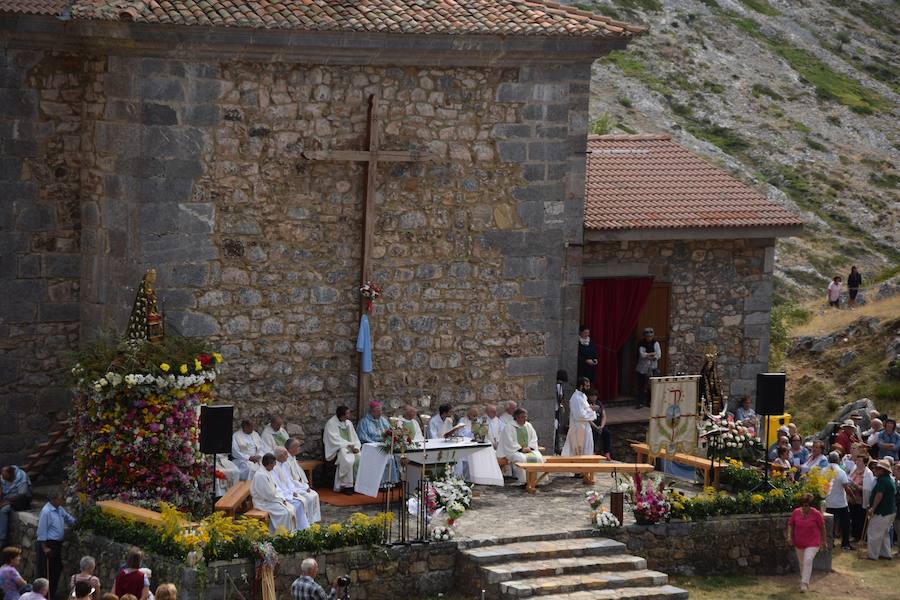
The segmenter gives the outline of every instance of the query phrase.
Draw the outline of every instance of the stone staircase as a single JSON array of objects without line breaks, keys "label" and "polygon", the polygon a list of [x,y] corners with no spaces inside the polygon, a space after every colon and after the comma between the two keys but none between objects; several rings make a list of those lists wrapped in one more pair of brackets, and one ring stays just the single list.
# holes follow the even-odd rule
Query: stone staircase
[{"label": "stone staircase", "polygon": [[679,600],[688,598],[688,592],[668,584],[668,575],[648,569],[645,558],[625,554],[625,545],[617,541],[594,536],[587,532],[553,540],[543,536],[475,543],[461,549],[462,571],[468,578],[471,591],[485,590],[485,597],[502,600],[534,597],[538,600],[579,600],[628,599]]}]

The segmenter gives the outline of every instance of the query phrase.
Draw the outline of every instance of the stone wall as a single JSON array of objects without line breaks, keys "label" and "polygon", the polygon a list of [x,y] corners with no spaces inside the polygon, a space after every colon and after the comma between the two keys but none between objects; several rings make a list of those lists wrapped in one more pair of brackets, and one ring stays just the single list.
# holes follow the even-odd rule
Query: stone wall
[{"label": "stone wall", "polygon": [[[786,526],[789,515],[736,515],[725,517],[719,517],[697,522],[661,524],[649,526],[629,525],[610,537],[626,543],[628,553],[639,555],[647,559],[648,568],[674,575],[743,574],[775,575],[798,571],[797,560],[793,548],[787,543]],[[826,543],[826,549],[818,553],[813,568],[822,571],[831,571],[832,550]],[[834,522],[832,515],[825,515],[826,530],[830,532]]]},{"label": "stone wall", "polygon": [[[580,264],[567,257],[565,243],[580,242],[590,58],[583,47],[568,56],[563,42],[549,43],[540,63],[514,59],[515,52],[483,53],[476,46],[506,43],[488,38],[410,67],[401,64],[408,47],[377,64],[321,65],[308,57],[285,60],[284,55],[222,48],[212,53],[204,36],[179,38],[179,45],[195,43],[205,51],[167,59],[168,48],[154,45],[151,30],[141,30],[142,46],[124,50],[112,41],[93,54],[17,50],[16,42],[4,39],[4,82],[19,114],[4,115],[3,180],[15,196],[15,231],[3,231],[3,248],[15,249],[18,263],[1,274],[18,292],[0,306],[0,381],[13,385],[2,401],[22,422],[43,423],[66,405],[55,353],[92,338],[99,328],[124,329],[136,285],[145,268],[157,267],[159,298],[171,331],[212,337],[226,357],[218,397],[237,406],[236,418],[285,414],[293,432],[307,438],[307,453],[317,454],[320,429],[337,404],[355,405],[357,306],[364,169],[360,163],[307,160],[303,151],[363,148],[368,94],[381,97],[382,148],[431,151],[440,157],[433,163],[381,163],[377,182],[373,277],[385,290],[372,318],[375,351],[374,394],[392,409],[428,394],[433,400],[421,412],[430,413],[442,402],[466,405],[512,399],[525,402],[543,440],[551,437],[554,372],[574,355],[574,337],[560,334],[576,327]],[[373,43],[366,37],[347,35],[341,47]],[[23,443],[8,443],[7,459],[21,454]],[[220,43],[241,32],[220,32]],[[100,37],[104,25],[89,30]]]},{"label": "stone wall", "polygon": [[82,142],[85,114],[90,109],[97,64],[84,56],[62,53],[51,54],[5,48],[0,50],[0,165],[0,289],[0,409],[7,417],[0,425],[0,460],[23,456],[25,447],[67,408],[66,392],[61,382],[62,353],[76,347],[79,337],[80,239],[80,178],[85,154]]},{"label": "stone wall", "polygon": [[[325,588],[339,576],[347,575],[351,578],[352,597],[360,599],[419,598],[435,596],[453,590],[458,546],[452,542],[436,542],[428,544],[346,548],[310,555],[283,555],[276,577],[276,588],[279,597],[287,597],[292,583],[301,574],[300,563],[308,556],[316,557],[320,570],[317,579]],[[177,585],[179,598],[186,600],[219,600],[236,597],[235,590],[249,598],[255,574],[252,562],[247,560],[219,561],[194,568],[187,567],[184,563],[150,553],[145,553],[144,565],[152,569],[151,590],[162,583],[172,582]],[[129,546],[86,532],[76,532],[69,530],[66,537],[63,574],[67,577],[79,571],[79,560],[86,555],[93,556],[97,562],[96,575],[100,578],[104,591],[109,591],[127,552]],[[15,513],[12,522],[11,540],[25,550],[20,571],[29,582],[33,579],[37,520],[34,513]]]},{"label": "stone wall", "polygon": [[770,312],[772,300],[774,245],[771,239],[738,239],[723,240],[641,241],[587,242],[583,248],[584,275],[589,278],[592,272],[602,276],[604,265],[615,265],[616,276],[652,276],[658,281],[671,283],[670,325],[668,353],[669,375],[678,372],[698,373],[703,363],[704,350],[708,343],[716,344],[719,354],[719,375],[725,383],[730,396],[754,394],[756,374],[768,369]]}]

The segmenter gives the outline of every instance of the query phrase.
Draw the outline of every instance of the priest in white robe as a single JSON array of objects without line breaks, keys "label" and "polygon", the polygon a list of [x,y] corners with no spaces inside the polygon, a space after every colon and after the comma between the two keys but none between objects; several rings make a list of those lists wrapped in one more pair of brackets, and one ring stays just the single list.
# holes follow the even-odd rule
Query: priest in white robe
[{"label": "priest in white robe", "polygon": [[289,456],[288,452],[283,446],[275,449],[274,455],[276,459],[276,463],[275,467],[272,471],[273,478],[280,493],[294,507],[295,513],[296,527],[299,531],[308,528],[310,523],[306,514],[306,508],[302,498],[298,497],[295,493],[295,486],[286,465]]},{"label": "priest in white robe", "polygon": [[251,496],[254,508],[268,512],[269,518],[269,527],[271,535],[281,531],[293,532],[297,528],[295,507],[291,505],[278,489],[274,476],[273,471],[277,462],[273,454],[265,454],[261,460],[262,467],[257,470],[253,477],[251,484]]},{"label": "priest in white robe", "polygon": [[474,436],[473,427],[479,420],[479,411],[477,407],[473,406],[468,409],[465,416],[460,418],[458,425],[463,425],[458,434],[462,437],[473,438]]},{"label": "priest in white robe", "polygon": [[290,436],[284,428],[284,422],[282,416],[276,416],[271,419],[270,423],[265,426],[260,436],[262,444],[262,450],[266,453],[274,453],[276,448],[283,447],[285,443]]},{"label": "priest in white robe", "polygon": [[280,467],[286,469],[293,484],[294,493],[303,500],[308,521],[312,523],[319,522],[321,518],[320,499],[318,493],[311,488],[305,472],[297,460],[301,447],[300,439],[290,437],[285,444],[289,457]]},{"label": "priest in white robe", "polygon": [[586,392],[591,386],[590,380],[582,377],[579,381],[579,386],[573,393],[569,402],[569,429],[562,452],[562,456],[572,456],[591,455],[594,451],[591,424],[597,418],[597,414],[589,404]]},{"label": "priest in white robe", "polygon": [[359,463],[361,445],[352,423],[349,419],[349,408],[345,406],[339,406],[336,410],[336,414],[327,421],[323,436],[326,460],[335,461],[336,467],[334,490],[352,495]]},{"label": "priest in white robe", "polygon": [[430,420],[428,426],[428,439],[442,439],[448,436],[453,429],[453,407],[449,404],[443,404],[439,406],[438,415],[433,415]]},{"label": "priest in white robe", "polygon": [[250,420],[246,419],[241,422],[241,428],[233,433],[231,454],[233,461],[240,471],[240,480],[252,479],[252,474],[258,470],[260,461],[263,454],[261,437],[254,430],[254,423]]},{"label": "priest in white robe", "polygon": [[217,454],[215,466],[216,475],[215,480],[215,493],[216,497],[220,497],[224,495],[229,488],[237,484],[240,479],[240,470],[232,461],[227,458],[227,455]]},{"label": "priest in white robe", "polygon": [[527,411],[523,409],[516,409],[514,416],[514,423],[503,428],[497,452],[498,456],[507,458],[520,485],[524,485],[526,481],[526,472],[515,465],[519,463],[540,463],[545,462],[538,448],[538,441],[536,432],[531,424],[527,420]]},{"label": "priest in white robe", "polygon": [[513,424],[515,420],[514,415],[518,407],[517,403],[511,400],[504,403],[505,411],[501,416],[500,414],[500,419],[503,423],[504,427]]},{"label": "priest in white robe", "polygon": [[488,429],[488,437],[495,449],[497,448],[499,443],[501,434],[504,427],[504,423],[497,415],[497,407],[493,404],[486,405],[484,410],[487,421]]},{"label": "priest in white robe", "polygon": [[422,442],[424,438],[421,426],[417,417],[416,410],[412,405],[407,404],[402,409],[402,415],[399,419],[400,425],[409,432],[413,442]]}]

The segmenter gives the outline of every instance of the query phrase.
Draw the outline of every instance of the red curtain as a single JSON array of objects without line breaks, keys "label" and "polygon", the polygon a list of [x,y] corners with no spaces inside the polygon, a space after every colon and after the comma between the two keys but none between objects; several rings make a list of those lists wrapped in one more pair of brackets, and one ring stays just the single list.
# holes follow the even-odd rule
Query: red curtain
[{"label": "red curtain", "polygon": [[590,328],[592,340],[597,349],[598,355],[597,377],[595,383],[599,392],[599,400],[604,401],[618,396],[619,384],[618,353],[634,329],[648,297],[653,281],[652,277],[644,278],[620,278],[589,280],[584,283],[584,308],[585,324]]}]

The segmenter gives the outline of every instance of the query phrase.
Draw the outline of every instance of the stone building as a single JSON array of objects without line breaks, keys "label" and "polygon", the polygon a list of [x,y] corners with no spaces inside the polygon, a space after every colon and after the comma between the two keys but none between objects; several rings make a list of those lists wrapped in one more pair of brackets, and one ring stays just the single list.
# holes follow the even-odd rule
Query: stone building
[{"label": "stone building", "polygon": [[384,288],[372,318],[375,349],[374,394],[392,407],[430,394],[429,413],[440,402],[524,401],[542,436],[549,436],[555,369],[572,364],[581,275],[576,253],[582,238],[586,130],[591,62],[641,32],[635,27],[541,0],[472,0],[434,3],[417,0],[310,1],[302,3],[121,0],[0,0],[0,285],[0,401],[3,413],[0,459],[18,458],[68,407],[61,374],[65,354],[103,328],[123,331],[136,284],[147,267],[157,268],[159,298],[170,330],[213,338],[226,358],[217,396],[236,405],[238,418],[282,412],[314,451],[322,424],[338,403],[354,404],[357,379],[356,353],[365,167],[361,162],[310,159],[316,152],[366,148],[368,96],[377,95],[382,149],[434,155],[434,160],[381,163],[376,180],[372,278]]},{"label": "stone building", "polygon": [[[687,151],[664,134],[589,136],[581,272],[586,286],[625,287],[644,281],[645,301],[633,311],[637,316],[622,329],[624,344],[613,348],[615,376],[600,378],[613,381],[608,397],[633,395],[636,344],[645,326],[653,326],[664,353],[659,369],[665,374],[700,372],[707,345],[714,344],[719,354],[720,375],[727,386],[725,393],[732,396],[754,394],[756,373],[768,371],[770,309],[772,305],[775,238],[799,234],[803,225],[799,218],[717,167]],[[602,312],[593,319],[613,323],[622,320],[623,308],[620,312]],[[584,303],[582,317],[590,322],[591,307]]]}]

